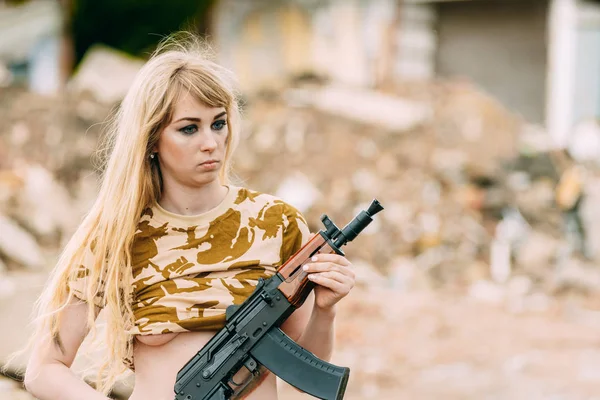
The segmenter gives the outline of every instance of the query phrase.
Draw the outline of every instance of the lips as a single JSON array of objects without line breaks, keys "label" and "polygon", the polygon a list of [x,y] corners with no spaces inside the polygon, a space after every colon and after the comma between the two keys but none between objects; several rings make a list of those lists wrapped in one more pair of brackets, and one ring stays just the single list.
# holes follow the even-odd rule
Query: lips
[{"label": "lips", "polygon": [[205,165],[210,164],[217,163],[220,161],[216,160],[208,160],[204,162],[199,165]]}]

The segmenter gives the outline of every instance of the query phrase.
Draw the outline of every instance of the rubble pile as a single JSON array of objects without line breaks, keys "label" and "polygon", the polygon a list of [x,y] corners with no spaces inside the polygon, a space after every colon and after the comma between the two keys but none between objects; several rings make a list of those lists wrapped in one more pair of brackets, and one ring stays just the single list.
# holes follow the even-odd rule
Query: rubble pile
[{"label": "rubble pile", "polygon": [[99,123],[106,119],[109,109],[95,102],[81,98],[45,98],[14,88],[0,89],[0,224],[3,234],[0,240],[0,259],[5,267],[12,270],[22,268],[37,270],[48,269],[60,248],[70,236],[95,197],[98,180],[92,164],[99,134]]},{"label": "rubble pile", "polygon": [[[562,172],[555,153],[524,152],[521,139],[530,127],[469,84],[458,82],[430,83],[403,95],[377,94],[345,88],[303,85],[281,92],[267,92],[244,99],[242,136],[235,157],[236,183],[280,196],[304,213],[313,232],[321,229],[320,216],[325,213],[341,227],[376,197],[386,209],[345,251],[357,270],[360,297],[351,297],[340,310],[340,364],[354,364],[363,357],[351,345],[363,346],[361,336],[350,337],[343,332],[361,333],[362,326],[372,326],[349,316],[355,314],[366,315],[361,299],[377,293],[396,296],[423,289],[457,289],[478,301],[505,305],[513,312],[549,310],[551,302],[547,294],[563,289],[596,290],[600,287],[600,274],[592,267],[595,255],[578,256],[565,236],[564,213],[555,206],[555,189]],[[96,197],[98,178],[93,161],[104,122],[113,106],[96,101],[91,90],[48,99],[11,87],[0,89],[0,291],[0,306],[19,293],[19,285],[13,282],[13,275],[23,270],[44,277],[53,266],[62,247]],[[377,386],[401,376],[383,370],[382,365],[398,365],[408,362],[401,353],[380,354],[380,348],[359,373],[362,395],[369,399],[376,389],[365,384],[377,375]],[[588,197],[581,213],[591,238],[599,237],[591,228],[599,218],[591,204],[600,196],[596,171],[590,167]],[[378,310],[385,306],[383,298],[372,296]],[[1,358],[9,352],[0,346]]]},{"label": "rubble pile", "polygon": [[[234,165],[238,183],[283,197],[305,213],[313,232],[321,228],[320,215],[326,213],[341,226],[376,197],[386,209],[347,252],[366,281],[383,280],[390,286],[402,288],[465,285],[487,278],[502,282],[515,272],[527,271],[539,279],[552,270],[563,244],[563,218],[554,203],[554,190],[560,174],[551,155],[522,156],[517,149],[525,124],[485,95],[465,83],[430,83],[411,99],[401,99],[396,96],[323,86],[302,86],[282,92],[248,98],[244,105],[244,126]],[[94,100],[89,91],[56,99],[40,97],[10,87],[0,92],[0,224],[8,234],[0,240],[1,269],[47,268],[96,196],[97,178],[93,163],[103,122],[107,119],[111,107]],[[503,235],[498,245],[499,229]]]},{"label": "rubble pile", "polygon": [[590,260],[576,261],[565,247],[563,215],[555,205],[555,187],[562,172],[554,154],[524,152],[520,139],[531,127],[466,82],[430,83],[410,92],[410,97],[401,99],[392,95],[376,95],[347,89],[307,86],[248,100],[244,133],[237,155],[237,169],[247,182],[288,199],[305,213],[314,231],[320,228],[319,216],[325,212],[341,225],[376,196],[385,207],[372,228],[356,239],[356,244],[348,247],[347,252],[357,266],[363,279],[376,282],[382,281],[397,289],[469,286],[484,279],[503,284],[514,274],[524,274],[554,290],[561,284],[554,275],[556,263],[586,265]]}]

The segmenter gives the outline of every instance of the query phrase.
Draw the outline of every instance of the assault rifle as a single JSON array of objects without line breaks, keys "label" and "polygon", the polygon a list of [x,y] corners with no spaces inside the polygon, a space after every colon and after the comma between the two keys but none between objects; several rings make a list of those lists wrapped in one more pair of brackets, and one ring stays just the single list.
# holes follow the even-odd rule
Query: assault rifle
[{"label": "assault rifle", "polygon": [[[280,267],[275,275],[266,280],[260,279],[253,293],[240,305],[229,306],[226,310],[226,325],[178,372],[174,388],[176,400],[226,400],[239,393],[252,379],[262,365],[279,377],[300,390],[318,398],[328,400],[343,398],[349,374],[349,368],[341,367],[325,362],[300,346],[278,328],[294,310],[301,306],[314,287],[314,283],[307,278],[307,274],[302,268],[316,253],[327,254],[336,253],[344,256],[341,246],[352,240],[371,222],[374,215],[384,208],[374,199],[368,209],[362,211],[347,225],[341,231],[325,214],[320,218],[326,229],[318,232],[295,254]],[[253,375],[243,383],[234,382],[233,376],[244,367]]]}]

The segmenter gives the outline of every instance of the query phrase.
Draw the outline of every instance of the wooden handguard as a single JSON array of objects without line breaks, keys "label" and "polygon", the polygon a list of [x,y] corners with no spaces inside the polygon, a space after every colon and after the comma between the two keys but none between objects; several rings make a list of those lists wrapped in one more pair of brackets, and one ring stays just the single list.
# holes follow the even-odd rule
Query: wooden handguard
[{"label": "wooden handguard", "polygon": [[308,274],[302,269],[303,265],[310,262],[311,257],[315,254],[331,254],[335,252],[320,233],[317,233],[293,256],[284,264],[278,269],[278,273],[283,276],[284,282],[280,284],[278,288],[292,305],[296,308],[300,307],[314,288],[314,283],[307,278]]}]

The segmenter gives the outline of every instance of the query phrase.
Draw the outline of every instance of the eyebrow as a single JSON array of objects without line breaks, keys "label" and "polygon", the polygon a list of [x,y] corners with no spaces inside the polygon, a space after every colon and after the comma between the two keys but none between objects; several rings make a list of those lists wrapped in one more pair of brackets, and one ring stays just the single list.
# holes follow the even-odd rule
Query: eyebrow
[{"label": "eyebrow", "polygon": [[[190,117],[185,117],[181,118],[176,121],[174,121],[174,123],[179,122],[185,120],[196,122],[200,122],[201,120],[200,118]],[[227,113],[228,112],[224,111],[215,116],[214,115],[213,121],[227,114]]]}]

